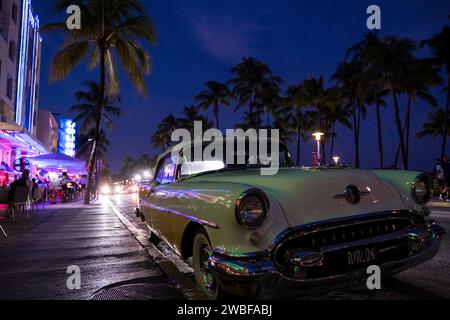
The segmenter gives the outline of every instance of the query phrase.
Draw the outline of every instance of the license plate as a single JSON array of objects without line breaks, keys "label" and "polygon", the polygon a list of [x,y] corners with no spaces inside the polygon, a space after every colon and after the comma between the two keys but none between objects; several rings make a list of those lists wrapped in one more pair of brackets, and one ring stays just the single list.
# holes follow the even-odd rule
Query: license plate
[{"label": "license plate", "polygon": [[377,252],[376,248],[361,248],[363,249],[354,250],[347,252],[347,256],[348,264],[351,267],[360,265],[364,265],[368,264],[377,260]]}]

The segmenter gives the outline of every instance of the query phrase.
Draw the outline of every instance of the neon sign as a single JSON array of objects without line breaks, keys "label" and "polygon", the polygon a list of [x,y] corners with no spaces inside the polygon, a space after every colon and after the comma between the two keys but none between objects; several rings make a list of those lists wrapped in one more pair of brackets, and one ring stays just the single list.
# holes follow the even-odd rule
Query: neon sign
[{"label": "neon sign", "polygon": [[61,153],[71,157],[75,157],[76,151],[76,124],[73,120],[66,118],[61,118],[60,122],[59,135],[59,140],[58,149],[59,153]]}]

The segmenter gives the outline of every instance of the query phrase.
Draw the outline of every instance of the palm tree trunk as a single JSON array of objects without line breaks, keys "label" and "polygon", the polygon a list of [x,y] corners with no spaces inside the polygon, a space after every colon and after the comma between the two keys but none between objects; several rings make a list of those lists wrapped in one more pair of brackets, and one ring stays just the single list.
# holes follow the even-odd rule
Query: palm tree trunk
[{"label": "palm tree trunk", "polygon": [[360,159],[359,140],[358,122],[357,115],[356,107],[356,103],[357,102],[353,101],[353,113],[352,111],[353,119],[353,129],[354,133],[355,151],[355,167],[358,168],[360,167]]},{"label": "palm tree trunk", "polygon": [[97,150],[100,136],[101,122],[101,118],[105,93],[106,79],[106,66],[105,62],[106,54],[106,49],[104,44],[102,42],[100,50],[100,92],[99,96],[97,116],[96,123],[96,132],[92,150],[89,163],[88,181],[87,183],[85,196],[84,200],[84,204],[86,205],[90,204],[91,191],[92,189],[93,175],[95,167],[97,155]]},{"label": "palm tree trunk", "polygon": [[405,152],[406,158],[405,163],[406,165],[405,170],[409,170],[409,149],[410,141],[411,113],[411,105],[412,99],[411,95],[408,95],[408,99],[406,115],[405,124],[406,131],[405,142]]},{"label": "palm tree trunk", "polygon": [[445,114],[443,130],[443,138],[441,155],[441,159],[445,157],[446,155],[447,136],[448,128],[448,120],[450,112],[450,73],[448,73],[448,77],[447,86],[448,84],[447,93],[447,97]]},{"label": "palm tree trunk", "polygon": [[259,130],[261,127],[261,109],[259,104],[258,103],[256,107],[257,111],[257,129]]},{"label": "palm tree trunk", "polygon": [[396,90],[391,91],[393,95],[395,114],[395,120],[400,142],[400,153],[402,157],[403,163],[403,169],[406,169],[408,165],[405,151],[406,151],[405,147],[405,143],[402,125],[401,120],[397,94]]},{"label": "palm tree trunk", "polygon": [[336,123],[334,120],[333,125],[331,141],[330,158],[329,164],[330,163],[331,165],[333,161],[334,151],[335,137],[336,127]]},{"label": "palm tree trunk", "polygon": [[[325,136],[321,145],[321,165],[324,166],[325,166],[327,161],[325,160],[327,159],[326,148],[327,142],[326,144],[327,138],[326,136]],[[324,121],[324,126],[325,130],[322,132],[326,133],[327,131],[328,125],[327,121]]]},{"label": "palm tree trunk", "polygon": [[[396,169],[398,167],[398,163],[400,158],[400,152],[401,148],[400,147],[400,142],[397,147],[395,161],[395,165]],[[403,128],[403,133],[404,135],[406,134],[407,124],[405,120],[405,124]]]},{"label": "palm tree trunk", "polygon": [[380,105],[378,101],[376,107],[377,118],[377,122],[378,138],[379,155],[380,167],[382,169],[384,168],[384,164],[383,145],[382,131],[381,124],[381,120]]},{"label": "palm tree trunk", "polygon": [[297,165],[300,166],[301,164],[301,137],[300,132],[297,132]]},{"label": "palm tree trunk", "polygon": [[220,130],[219,115],[219,107],[216,103],[214,110],[216,121],[216,129],[219,130]]}]

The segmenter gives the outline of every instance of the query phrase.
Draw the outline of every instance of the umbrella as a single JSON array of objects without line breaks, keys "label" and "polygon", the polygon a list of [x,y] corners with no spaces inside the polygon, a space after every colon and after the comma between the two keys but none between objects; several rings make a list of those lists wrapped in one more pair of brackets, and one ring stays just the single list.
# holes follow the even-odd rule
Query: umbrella
[{"label": "umbrella", "polygon": [[56,153],[49,154],[33,157],[29,158],[29,161],[34,165],[42,169],[50,171],[55,171],[59,169],[64,169],[68,171],[68,173],[73,174],[81,175],[86,174],[86,166],[85,162],[76,159],[68,156],[64,154]]}]

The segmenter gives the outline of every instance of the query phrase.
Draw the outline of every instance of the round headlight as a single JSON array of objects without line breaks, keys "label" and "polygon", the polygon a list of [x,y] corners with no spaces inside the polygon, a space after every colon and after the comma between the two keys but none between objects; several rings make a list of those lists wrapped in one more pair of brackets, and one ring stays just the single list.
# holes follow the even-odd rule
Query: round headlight
[{"label": "round headlight", "polygon": [[236,204],[236,218],[239,224],[249,227],[256,227],[261,226],[268,214],[269,210],[269,206],[267,198],[265,194],[260,190],[254,189],[246,192],[239,198]]},{"label": "round headlight", "polygon": [[431,200],[432,194],[432,190],[431,181],[428,175],[423,174],[416,178],[413,184],[412,189],[412,196],[415,202],[419,204],[419,205],[423,205],[427,203]]}]

